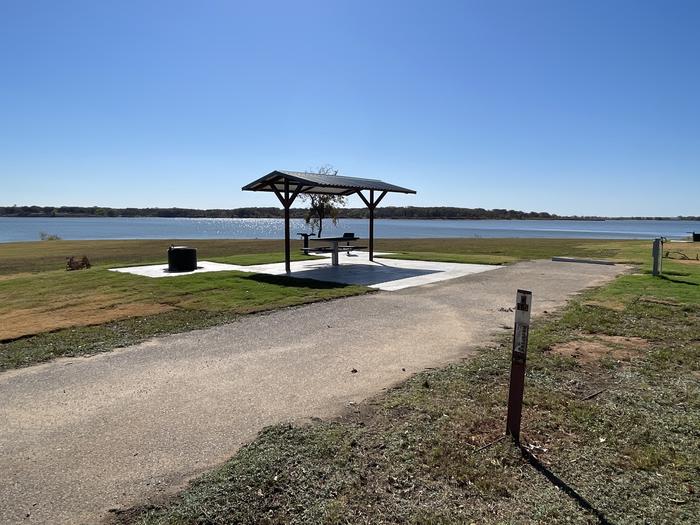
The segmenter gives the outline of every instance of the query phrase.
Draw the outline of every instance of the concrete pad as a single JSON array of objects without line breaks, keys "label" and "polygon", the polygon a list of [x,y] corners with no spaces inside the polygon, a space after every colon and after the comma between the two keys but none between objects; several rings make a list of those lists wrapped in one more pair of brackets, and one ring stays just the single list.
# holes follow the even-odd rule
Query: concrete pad
[{"label": "concrete pad", "polygon": [[395,291],[417,286],[431,284],[486,271],[498,269],[498,266],[488,265],[466,264],[380,258],[375,257],[374,261],[370,262],[365,254],[363,259],[352,265],[343,265],[335,267],[327,265],[316,268],[310,268],[299,271],[293,268],[292,276],[300,278],[308,278],[320,280],[362,285],[386,291]]},{"label": "concrete pad", "polygon": [[[369,255],[366,251],[340,255],[340,266],[332,266],[330,262],[330,254],[324,254],[322,259],[312,259],[305,261],[295,261],[291,262],[292,277],[366,286],[387,291],[394,291],[412,287],[425,285],[496,269],[500,267],[491,265],[466,264],[380,258],[387,253],[375,253],[375,261],[369,261]],[[197,270],[190,272],[169,273],[166,265],[154,265],[111,269],[114,271],[156,278],[189,275],[196,273],[223,271],[236,271],[274,275],[285,275],[285,266],[283,262],[267,264],[246,266],[205,261],[200,261]]]},{"label": "concrete pad", "polygon": [[240,269],[246,267],[235,265],[206,261],[199,261],[196,270],[188,272],[169,272],[167,264],[128,267],[110,269],[109,271],[124,273],[128,273],[153,278],[170,277],[174,277],[199,273],[227,271],[247,271]]}]

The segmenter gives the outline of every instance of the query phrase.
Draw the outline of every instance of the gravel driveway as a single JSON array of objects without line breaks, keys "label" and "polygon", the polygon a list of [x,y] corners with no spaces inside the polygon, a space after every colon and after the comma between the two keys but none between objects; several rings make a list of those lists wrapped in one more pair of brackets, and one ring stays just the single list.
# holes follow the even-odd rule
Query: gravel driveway
[{"label": "gravel driveway", "polygon": [[604,282],[624,271],[623,267],[538,261],[523,263],[446,282],[395,292],[384,292],[249,316],[229,325],[155,339],[142,344],[91,357],[58,359],[50,363],[0,374],[0,523],[94,523],[106,517],[110,508],[131,506],[182,486],[186,480],[223,462],[262,428],[273,423],[339,415],[349,402],[358,402],[427,367],[435,367],[469,356],[474,347],[488,342],[506,325],[511,325],[513,314],[499,310],[512,306],[517,288],[532,289],[535,314],[561,306],[572,293]]}]

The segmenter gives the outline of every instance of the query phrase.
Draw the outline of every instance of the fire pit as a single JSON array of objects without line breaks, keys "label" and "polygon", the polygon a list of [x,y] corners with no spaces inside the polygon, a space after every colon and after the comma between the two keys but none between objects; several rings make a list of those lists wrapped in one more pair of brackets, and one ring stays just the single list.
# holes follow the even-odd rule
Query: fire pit
[{"label": "fire pit", "polygon": [[168,272],[187,272],[196,270],[197,266],[197,249],[185,246],[170,246],[168,250]]}]

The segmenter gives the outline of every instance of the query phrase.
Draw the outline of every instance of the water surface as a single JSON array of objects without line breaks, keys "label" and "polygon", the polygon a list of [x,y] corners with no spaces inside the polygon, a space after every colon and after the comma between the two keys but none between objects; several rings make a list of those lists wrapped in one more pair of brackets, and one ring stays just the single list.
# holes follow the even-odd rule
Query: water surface
[{"label": "water surface", "polygon": [[[279,239],[284,237],[283,219],[119,218],[17,218],[0,217],[0,242],[29,241],[39,240],[41,232],[58,235],[64,239],[82,240],[97,239]],[[382,220],[375,220],[375,236],[379,238],[547,238],[616,239],[650,239],[661,236],[673,239],[685,239],[690,231],[700,231],[700,221],[648,220],[571,221],[567,220]],[[324,223],[324,237],[352,231],[362,238],[368,236],[368,221],[361,219],[342,219],[335,228],[329,220]],[[291,226],[292,234],[311,231],[302,219],[293,219]]]}]

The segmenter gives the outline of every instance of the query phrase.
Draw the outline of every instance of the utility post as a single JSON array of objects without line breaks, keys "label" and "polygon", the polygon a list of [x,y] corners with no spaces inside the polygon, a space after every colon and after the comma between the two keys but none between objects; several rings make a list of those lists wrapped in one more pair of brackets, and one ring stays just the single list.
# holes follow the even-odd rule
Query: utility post
[{"label": "utility post", "polygon": [[652,257],[653,255],[653,264],[652,273],[655,277],[661,275],[662,271],[663,245],[663,238],[656,238],[653,242]]},{"label": "utility post", "polygon": [[518,289],[516,296],[515,320],[513,341],[507,417],[506,434],[512,436],[515,442],[519,444],[523,398],[527,349],[531,314],[532,292]]}]

